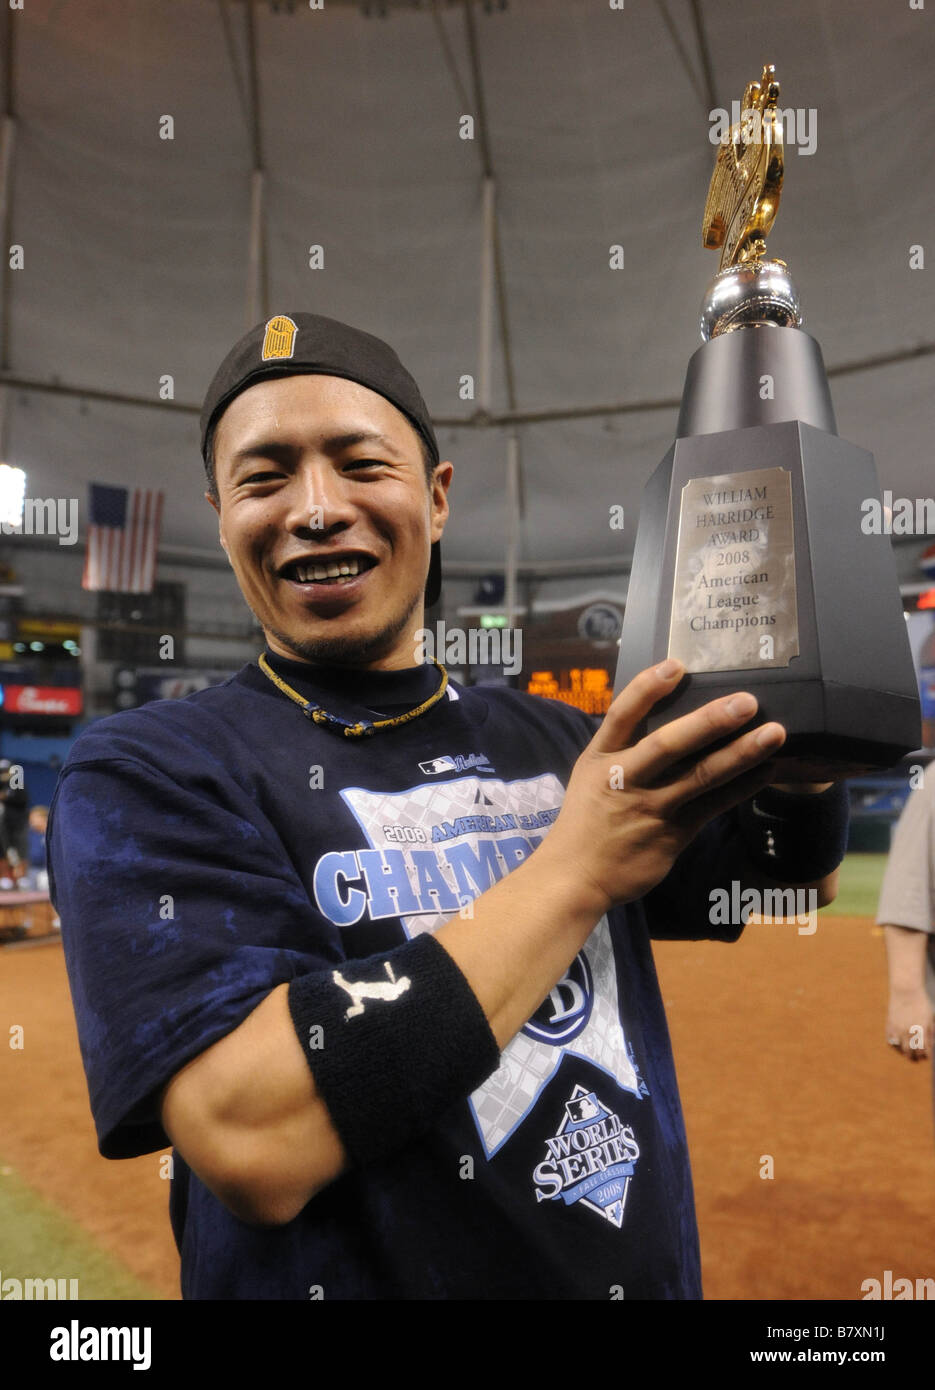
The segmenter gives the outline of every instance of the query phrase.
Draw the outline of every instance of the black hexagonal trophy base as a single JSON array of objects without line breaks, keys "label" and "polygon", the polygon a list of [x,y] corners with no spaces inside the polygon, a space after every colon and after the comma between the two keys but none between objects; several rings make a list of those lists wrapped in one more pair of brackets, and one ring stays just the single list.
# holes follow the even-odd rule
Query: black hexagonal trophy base
[{"label": "black hexagonal trophy base", "polygon": [[[647,485],[642,502],[615,683],[616,693],[642,669],[665,660],[668,652],[682,488],[691,479],[777,468],[789,470],[791,486],[799,654],[782,667],[689,673],[671,697],[655,707],[641,732],[648,732],[720,696],[740,690],[752,691],[760,706],[749,726],[777,719],[787,730],[780,780],[831,780],[889,767],[921,745],[920,705],[889,536],[862,531],[862,502],[880,496],[873,455],[837,437],[821,355],[816,342],[801,330],[763,325],[715,337],[696,352],[689,366],[677,439]],[[773,398],[761,400],[761,385],[767,372],[773,384]]]}]

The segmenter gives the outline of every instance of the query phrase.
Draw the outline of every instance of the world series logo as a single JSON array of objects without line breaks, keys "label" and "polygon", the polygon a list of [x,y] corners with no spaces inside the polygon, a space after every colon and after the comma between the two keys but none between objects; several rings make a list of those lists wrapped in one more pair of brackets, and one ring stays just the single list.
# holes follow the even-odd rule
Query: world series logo
[{"label": "world series logo", "polygon": [[577,1084],[565,1106],[565,1114],[554,1136],[546,1141],[546,1158],[534,1169],[536,1203],[559,1199],[567,1205],[579,1202],[606,1219],[619,1229],[622,1225],[629,1187],[640,1152],[632,1127],[623,1125],[618,1115],[604,1107],[593,1092]]}]

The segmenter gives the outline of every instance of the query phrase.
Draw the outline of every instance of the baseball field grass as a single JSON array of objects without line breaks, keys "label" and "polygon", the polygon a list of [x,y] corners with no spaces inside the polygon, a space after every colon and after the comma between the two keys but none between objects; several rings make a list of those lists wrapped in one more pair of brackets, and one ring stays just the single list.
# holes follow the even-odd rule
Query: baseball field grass
[{"label": "baseball field grass", "polygon": [[885,854],[847,854],[841,868],[838,895],[833,903],[823,911],[832,916],[854,916],[875,918],[881,885],[887,859]]},{"label": "baseball field grass", "polygon": [[104,1250],[58,1207],[35,1192],[12,1166],[0,1161],[0,1298],[17,1297],[16,1283],[23,1284],[29,1279],[64,1280],[70,1297],[73,1293],[80,1299],[125,1300],[151,1300],[163,1297],[158,1291],[132,1275],[124,1265]]}]

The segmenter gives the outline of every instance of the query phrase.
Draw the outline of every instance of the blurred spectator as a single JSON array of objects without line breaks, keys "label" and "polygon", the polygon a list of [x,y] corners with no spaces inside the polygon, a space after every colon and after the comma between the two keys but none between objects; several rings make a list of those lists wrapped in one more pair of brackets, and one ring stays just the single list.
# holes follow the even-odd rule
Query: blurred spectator
[{"label": "blurred spectator", "polygon": [[[10,763],[9,759],[1,759],[0,764],[0,852],[13,864],[25,861],[28,855],[28,794],[22,778],[22,769]],[[20,775],[14,776],[14,771]]]},{"label": "blurred spectator", "polygon": [[28,871],[20,886],[29,887],[38,891],[48,891],[48,880],[46,850],[46,833],[49,808],[43,805],[34,805],[29,812],[28,823]]},{"label": "blurred spectator", "polygon": [[889,993],[886,1032],[887,1043],[913,1062],[932,1057],[935,1022],[935,762],[924,773],[924,783],[910,794],[894,832],[879,902],[877,921],[884,929],[888,961]]}]

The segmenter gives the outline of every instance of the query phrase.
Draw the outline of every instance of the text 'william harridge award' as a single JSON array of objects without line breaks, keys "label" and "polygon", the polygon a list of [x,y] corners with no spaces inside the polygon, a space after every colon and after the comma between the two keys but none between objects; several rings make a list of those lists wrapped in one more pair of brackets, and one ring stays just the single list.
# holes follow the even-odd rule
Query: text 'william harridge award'
[{"label": "text 'william harridge award'", "polygon": [[689,362],[675,443],[650,479],[642,500],[615,685],[617,692],[642,669],[673,655],[689,672],[673,696],[652,711],[645,732],[734,690],[751,690],[760,704],[754,723],[778,720],[787,729],[780,780],[828,780],[891,766],[921,742],[918,694],[888,535],[865,534],[860,524],[868,498],[880,498],[873,456],[839,438],[819,345],[803,329],[798,295],[784,261],[767,258],[766,239],[775,218],[783,180],[783,138],[775,70],[765,66],[761,80],[746,87],[740,118],[720,146],[704,212],[703,244],[721,252],[720,269],[703,298],[700,347]]}]

